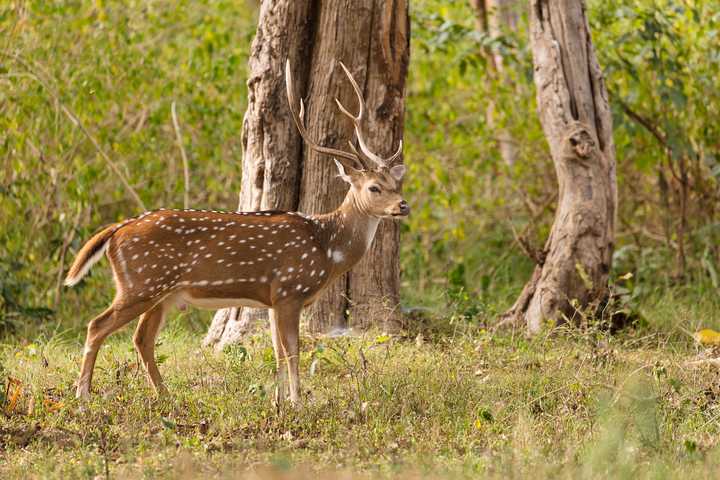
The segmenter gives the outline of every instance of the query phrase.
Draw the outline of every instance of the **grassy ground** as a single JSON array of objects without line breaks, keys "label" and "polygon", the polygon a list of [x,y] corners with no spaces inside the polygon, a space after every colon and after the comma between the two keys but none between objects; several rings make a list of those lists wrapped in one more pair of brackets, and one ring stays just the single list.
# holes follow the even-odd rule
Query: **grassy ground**
[{"label": "grassy ground", "polygon": [[[158,353],[172,399],[154,400],[132,349],[129,329],[107,341],[97,365],[93,401],[81,406],[71,397],[81,352],[80,337],[72,331],[30,344],[7,341],[0,354],[3,377],[17,379],[4,400],[7,415],[0,416],[0,478],[88,478],[109,473],[111,477],[239,476],[244,472],[263,477],[304,476],[324,472],[329,478],[340,472],[368,478],[434,476],[458,478],[550,476],[564,478],[590,477],[643,478],[711,477],[720,465],[717,442],[720,431],[720,382],[712,367],[690,368],[683,364],[697,355],[699,349],[676,326],[709,322],[717,306],[714,300],[687,302],[665,297],[648,302],[644,311],[651,324],[611,336],[592,328],[554,331],[530,340],[509,332],[495,334],[459,323],[443,333],[387,337],[378,331],[353,338],[304,338],[302,366],[304,404],[298,411],[273,407],[274,365],[269,335],[260,333],[244,344],[219,354],[199,348],[202,326],[187,314],[171,322],[161,335]],[[23,392],[13,401],[18,383]]]},{"label": "grassy ground", "polygon": [[[412,3],[412,62],[408,79],[405,159],[410,169],[405,189],[415,214],[403,224],[403,303],[431,309],[432,321],[412,323],[407,334],[390,338],[378,332],[345,339],[304,339],[302,366],[304,406],[297,411],[276,409],[272,403],[274,363],[267,333],[219,355],[199,347],[208,320],[192,312],[170,321],[157,350],[172,399],[154,400],[132,349],[129,330],[111,338],[99,357],[92,403],[80,405],[72,398],[86,322],[111,299],[109,266],[103,261],[77,289],[61,289],[62,275],[72,255],[99,226],[141,213],[106,161],[62,107],[72,110],[101,148],[118,166],[148,208],[181,206],[184,188],[171,108],[175,102],[191,170],[190,205],[199,208],[234,208],[240,178],[241,132],[246,102],[247,58],[257,19],[257,3],[232,0],[64,1],[0,2],[0,425],[0,478],[178,477],[255,475],[336,477],[337,471],[368,478],[399,476],[477,477],[642,478],[714,477],[719,461],[720,384],[716,370],[684,365],[700,352],[683,330],[720,327],[717,262],[717,227],[705,194],[690,202],[687,249],[688,273],[681,283],[671,274],[677,253],[669,233],[678,213],[666,200],[658,177],[666,150],[617,115],[615,128],[620,199],[618,242],[611,277],[620,308],[642,315],[638,325],[610,336],[594,327],[553,331],[532,340],[508,332],[488,333],[477,322],[492,322],[513,301],[534,266],[513,243],[518,231],[540,249],[549,231],[556,183],[535,109],[531,61],[523,27],[494,46],[506,57],[510,82],[466,64],[481,61],[469,3],[417,0]],[[597,49],[610,61],[618,54],[641,66],[670,37],[680,53],[660,77],[663,87],[612,67],[606,73],[615,95],[655,120],[647,105],[681,101],[687,106],[666,111],[671,146],[707,145],[714,105],[705,85],[716,79],[713,52],[711,14],[702,28],[689,24],[677,36],[668,29],[647,37],[645,28],[665,25],[664,15],[648,15],[641,28],[628,9],[595,0],[589,7],[614,21],[593,31]],[[507,128],[517,142],[518,161],[509,171],[497,152],[495,126]],[[702,179],[692,186],[710,191],[715,184]],[[498,116],[494,122],[483,121],[489,106]],[[696,202],[703,215],[691,215]]]}]

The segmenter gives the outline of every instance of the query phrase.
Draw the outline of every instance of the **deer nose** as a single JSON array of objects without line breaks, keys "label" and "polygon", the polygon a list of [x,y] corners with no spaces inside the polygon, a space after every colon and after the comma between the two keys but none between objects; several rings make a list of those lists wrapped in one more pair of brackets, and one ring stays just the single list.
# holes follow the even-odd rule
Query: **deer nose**
[{"label": "deer nose", "polygon": [[409,205],[408,204],[405,200],[402,200],[399,204],[400,211],[403,215],[407,215],[409,213],[410,209]]}]

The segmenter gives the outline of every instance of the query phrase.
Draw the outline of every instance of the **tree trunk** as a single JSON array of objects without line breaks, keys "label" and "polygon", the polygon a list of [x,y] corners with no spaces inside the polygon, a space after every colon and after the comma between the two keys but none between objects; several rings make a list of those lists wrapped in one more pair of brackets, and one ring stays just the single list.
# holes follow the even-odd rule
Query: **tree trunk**
[{"label": "tree trunk", "polygon": [[[284,65],[288,52],[301,59],[309,56],[310,34],[306,24],[312,13],[312,2],[297,0],[267,0],[262,2],[256,35],[252,43],[249,61],[248,94],[248,107],[244,116],[242,133],[243,151],[242,178],[238,211],[252,211],[270,209],[295,210],[298,202],[301,140],[292,122],[285,94]],[[260,321],[268,318],[265,310],[246,308],[228,308],[216,312],[203,344],[214,345],[219,349],[230,343],[237,342]],[[307,76],[307,66],[304,62],[296,61],[291,63],[296,81],[303,89]]]},{"label": "tree trunk", "polygon": [[551,152],[559,184],[558,205],[553,226],[540,262],[514,306],[505,314],[508,321],[525,323],[530,334],[539,331],[544,320],[562,320],[572,318],[577,311],[597,304],[605,299],[614,241],[614,225],[617,200],[614,151],[611,117],[604,81],[592,44],[583,0],[531,0],[531,38],[539,115]]},{"label": "tree trunk", "polygon": [[[368,36],[368,69],[364,95],[371,115],[367,127],[367,136],[372,143],[371,148],[382,156],[387,157],[394,153],[403,136],[404,116],[404,93],[409,61],[410,26],[407,1],[400,0],[395,2],[377,1],[372,12],[372,30]],[[392,221],[382,221],[378,229],[373,247],[350,273],[349,280],[350,307],[349,326],[363,328],[373,325],[390,330],[400,327],[399,296],[400,270],[399,265],[399,223]]]},{"label": "tree trunk", "polygon": [[[382,155],[391,153],[401,139],[404,108],[404,89],[409,53],[409,20],[407,4],[404,0],[386,3],[380,0],[322,2],[310,0],[264,0],[261,7],[257,33],[252,45],[248,86],[248,106],[243,125],[243,174],[239,210],[277,209],[302,211],[310,214],[330,211],[339,205],[345,193],[345,184],[336,178],[337,172],[331,159],[305,149],[291,119],[285,94],[284,61],[290,59],[296,86],[306,100],[306,122],[310,135],[320,143],[334,148],[344,148],[353,135],[352,124],[338,113],[334,100],[336,96],[347,105],[354,105],[354,95],[336,61],[344,61],[364,90],[368,107],[366,129],[370,147]],[[373,303],[376,298],[389,298],[391,312],[396,310],[399,289],[398,226],[386,223],[380,228],[366,258],[350,273],[334,283],[308,311],[310,331],[321,332],[348,326],[348,314]],[[219,347],[239,341],[261,319],[266,317],[266,311],[245,308],[220,310],[216,314],[203,344]],[[372,317],[372,322],[397,322],[398,316]],[[356,321],[353,313],[351,324],[367,324]]]},{"label": "tree trunk", "polygon": [[[354,95],[336,67],[335,60],[341,60],[347,65],[363,90],[368,109],[368,119],[364,127],[372,149],[381,155],[390,155],[402,138],[405,81],[409,57],[409,16],[406,0],[388,1],[337,0],[321,4],[317,21],[308,94],[307,119],[315,138],[332,147],[344,148],[348,139],[353,138],[353,127],[349,120],[336,114],[335,96],[346,105],[355,105]],[[355,268],[335,282],[307,312],[312,332],[323,332],[355,326],[379,325],[386,328],[395,326],[399,320],[397,309],[399,294],[399,230],[397,224],[383,220],[370,250]],[[307,213],[328,212],[340,203],[346,191],[345,185],[336,179],[337,174],[327,158],[306,150],[301,188],[300,210]]]}]

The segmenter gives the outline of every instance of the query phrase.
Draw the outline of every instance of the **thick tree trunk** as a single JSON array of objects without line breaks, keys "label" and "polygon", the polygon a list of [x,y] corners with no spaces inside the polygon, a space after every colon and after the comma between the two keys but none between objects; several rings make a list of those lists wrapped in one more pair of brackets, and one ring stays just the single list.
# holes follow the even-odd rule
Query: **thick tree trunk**
[{"label": "thick tree trunk", "polygon": [[616,200],[615,156],[612,135],[612,125],[607,93],[591,40],[583,0],[531,0],[531,35],[539,116],[549,144],[558,179],[559,195],[555,220],[540,263],[515,304],[506,314],[507,320],[526,323],[529,333],[538,332],[544,320],[562,321],[573,316],[577,309],[584,309],[605,299],[613,249]]},{"label": "thick tree trunk", "polygon": [[[367,127],[367,136],[372,143],[371,148],[382,156],[387,157],[394,153],[399,142],[403,138],[404,100],[405,84],[409,61],[409,24],[408,5],[405,0],[399,0],[394,2],[376,2],[372,14],[372,31],[368,33],[368,48],[367,77],[364,91],[368,109],[372,112]],[[399,264],[399,223],[384,220],[380,225],[375,237],[374,246],[351,272],[349,278],[350,309],[349,326],[363,328],[373,325],[391,330],[400,326],[401,315],[398,310],[400,273]]]},{"label": "thick tree trunk", "polygon": [[[249,63],[248,94],[248,107],[244,116],[242,136],[243,146],[243,171],[238,211],[252,211],[270,209],[294,210],[298,204],[301,140],[292,122],[285,94],[284,64],[290,51],[299,58],[308,58],[310,33],[307,23],[312,13],[312,0],[267,0],[262,2],[256,35],[252,43]],[[220,349],[227,344],[238,341],[261,320],[268,318],[265,310],[246,308],[230,308],[217,311],[204,341],[204,345],[214,345]],[[303,89],[307,76],[307,64],[296,60],[292,65],[295,80]]]},{"label": "thick tree trunk", "polygon": [[[304,149],[289,112],[285,94],[284,61],[290,57],[296,86],[306,101],[306,125],[311,136],[322,144],[343,149],[353,136],[351,123],[338,113],[334,100],[336,96],[347,105],[354,105],[354,96],[336,62],[343,60],[363,88],[369,109],[365,127],[371,148],[383,155],[391,153],[401,139],[404,108],[404,89],[409,53],[409,21],[407,3],[403,0],[387,3],[381,0],[350,1],[266,0],[262,2],[257,33],[253,43],[250,61],[249,100],[243,126],[244,160],[239,210],[278,209],[317,213],[330,211],[340,204],[346,189],[330,159]],[[397,323],[398,315],[374,316],[370,319],[354,314],[359,309],[364,312],[380,298],[389,299],[389,310],[395,313],[399,289],[398,226],[386,223],[379,229],[372,247],[362,262],[333,285],[307,312],[311,332],[323,332],[348,326],[348,313],[351,319],[350,325]],[[226,309],[217,312],[203,344],[219,347],[238,341],[261,319],[266,317],[266,311],[251,309]]]},{"label": "thick tree trunk", "polygon": [[[391,155],[402,137],[405,81],[409,57],[409,20],[407,3],[403,0],[388,2],[382,1],[337,0],[332,2],[322,2],[317,19],[318,27],[315,31],[311,73],[308,88],[308,109],[307,120],[315,137],[328,146],[344,148],[348,139],[353,138],[352,123],[345,118],[337,117],[334,100],[337,96],[345,105],[355,105],[355,99],[346,82],[341,82],[336,60],[344,61],[362,88],[368,107],[368,120],[364,127],[372,149],[381,155]],[[350,326],[375,324],[386,328],[396,325],[399,319],[396,309],[399,295],[399,232],[397,224],[384,221],[379,228],[371,249],[352,271],[335,282],[307,312],[312,332],[325,332]],[[325,212],[337,207],[345,193],[345,185],[335,179],[337,174],[327,158],[306,150],[301,188],[300,210],[307,213]]]}]

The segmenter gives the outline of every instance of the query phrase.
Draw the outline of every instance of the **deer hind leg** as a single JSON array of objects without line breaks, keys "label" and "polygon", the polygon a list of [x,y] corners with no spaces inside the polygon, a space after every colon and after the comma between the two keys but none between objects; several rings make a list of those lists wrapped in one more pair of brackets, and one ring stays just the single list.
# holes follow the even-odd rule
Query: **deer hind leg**
[{"label": "deer hind leg", "polygon": [[299,401],[299,322],[302,305],[284,304],[275,307],[271,312],[271,328],[278,372],[278,380],[277,401],[282,402],[289,395],[290,402],[295,406]]},{"label": "deer hind leg", "polygon": [[109,308],[90,322],[88,326],[83,358],[80,374],[76,391],[76,397],[85,399],[89,398],[90,390],[94,367],[97,357],[98,352],[104,340],[111,334],[134,319],[141,313],[152,305],[146,302],[125,306],[121,306],[115,301]]},{"label": "deer hind leg", "polygon": [[155,358],[154,350],[157,336],[162,326],[166,309],[162,303],[160,303],[143,314],[138,323],[133,339],[136,348],[141,357],[148,376],[149,381],[158,396],[164,396],[169,393],[162,380]]}]

